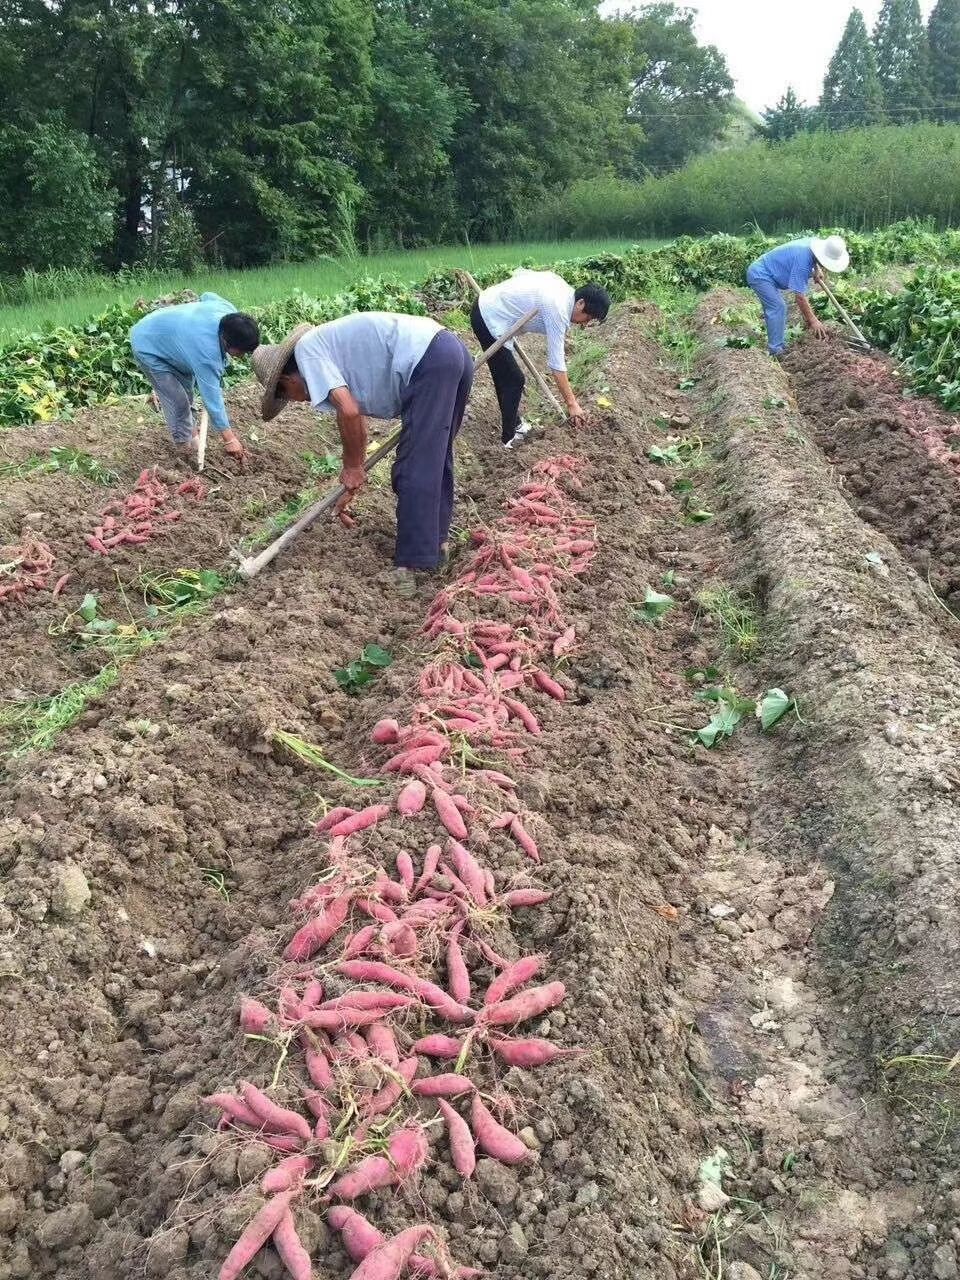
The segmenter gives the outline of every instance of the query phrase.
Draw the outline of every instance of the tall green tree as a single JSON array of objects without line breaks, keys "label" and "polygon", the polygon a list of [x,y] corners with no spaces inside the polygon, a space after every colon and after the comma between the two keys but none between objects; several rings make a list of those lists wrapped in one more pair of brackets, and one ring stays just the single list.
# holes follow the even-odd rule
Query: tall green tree
[{"label": "tall green tree", "polygon": [[108,189],[105,172],[87,138],[54,118],[24,129],[10,125],[0,126],[0,183],[5,197],[0,203],[0,270],[11,272],[27,268],[72,267],[90,268],[96,265],[96,254],[113,236],[112,216],[116,194]]},{"label": "tall green tree", "polygon": [[767,109],[763,114],[764,133],[773,142],[785,141],[808,128],[812,116],[811,108],[801,102],[791,85],[774,107]]},{"label": "tall green tree", "polygon": [[918,0],[884,0],[874,33],[874,46],[885,111],[893,123],[913,123],[928,116],[932,104],[929,49]]},{"label": "tall green tree", "polygon": [[700,45],[693,30],[694,13],[668,2],[645,5],[624,18],[632,34],[632,78],[629,117],[644,133],[637,153],[638,169],[660,173],[681,166],[686,160],[721,137],[730,117],[734,86],[723,57],[715,47]]},{"label": "tall green tree", "polygon": [[824,83],[820,104],[821,118],[829,129],[843,129],[880,123],[883,117],[883,92],[879,77],[876,57],[861,11],[855,7],[851,12],[841,40],[831,59]]},{"label": "tall green tree", "polygon": [[364,147],[358,174],[365,191],[360,227],[368,242],[407,245],[425,241],[437,241],[453,233],[458,223],[450,149],[456,123],[466,106],[445,81],[424,30],[409,23],[403,0],[382,0],[376,9],[372,57],[372,112],[370,137]]},{"label": "tall green tree", "polygon": [[960,0],[938,0],[930,16],[928,27],[928,39],[931,63],[931,85],[934,98],[934,117],[943,121],[960,121]]}]

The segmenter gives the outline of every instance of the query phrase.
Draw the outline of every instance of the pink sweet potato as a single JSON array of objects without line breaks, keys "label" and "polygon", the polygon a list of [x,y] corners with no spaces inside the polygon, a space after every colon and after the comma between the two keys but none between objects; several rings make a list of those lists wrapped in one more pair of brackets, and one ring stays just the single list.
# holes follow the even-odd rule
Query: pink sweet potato
[{"label": "pink sweet potato", "polygon": [[464,959],[459,940],[459,936],[462,926],[462,922],[452,929],[448,939],[446,958],[448,989],[453,999],[463,1006],[469,1003],[471,992],[470,976]]},{"label": "pink sweet potato", "polygon": [[244,1034],[259,1035],[268,1035],[276,1032],[276,1019],[269,1009],[259,1001],[242,995],[240,1002],[240,1027]]},{"label": "pink sweet potato", "polygon": [[536,1017],[560,1004],[565,997],[566,992],[563,982],[555,982],[528,989],[516,996],[484,1008],[482,1018],[488,1025],[503,1026],[524,1021]]},{"label": "pink sweet potato", "polygon": [[348,1206],[338,1205],[330,1207],[327,1213],[327,1221],[332,1228],[341,1233],[344,1248],[353,1261],[361,1261],[374,1249],[384,1242],[383,1234],[361,1214]]},{"label": "pink sweet potato", "polygon": [[270,1195],[291,1189],[299,1185],[313,1169],[315,1163],[309,1157],[298,1155],[286,1158],[265,1174],[261,1182],[261,1190],[264,1195]]},{"label": "pink sweet potato", "polygon": [[236,1280],[271,1236],[284,1215],[290,1210],[290,1206],[297,1192],[292,1190],[276,1195],[263,1206],[250,1222],[225,1259],[218,1274],[218,1280]]},{"label": "pink sweet potato", "polygon": [[411,1092],[416,1096],[437,1098],[442,1097],[456,1097],[473,1091],[475,1087],[472,1081],[467,1077],[453,1073],[445,1073],[413,1081]]},{"label": "pink sweet potato", "polygon": [[484,1005],[492,1005],[501,1001],[513,990],[524,985],[541,972],[546,960],[542,955],[525,956],[510,965],[494,979],[488,988],[484,998]]},{"label": "pink sweet potato", "polygon": [[394,772],[404,774],[414,774],[419,767],[429,765],[449,754],[449,744],[445,746],[434,744],[429,744],[416,748],[403,750],[388,760],[383,767],[383,772],[387,773]]},{"label": "pink sweet potato", "polygon": [[476,1152],[474,1139],[468,1124],[452,1106],[444,1098],[438,1098],[437,1104],[446,1123],[449,1137],[451,1156],[455,1168],[462,1178],[468,1179],[474,1174],[476,1163]]},{"label": "pink sweet potato", "polygon": [[486,892],[483,871],[473,854],[456,839],[451,839],[447,846],[447,853],[451,858],[458,875],[475,903],[481,906],[486,905]]},{"label": "pink sweet potato", "polygon": [[408,1007],[410,1002],[408,998],[392,991],[356,989],[344,995],[327,1000],[319,1006],[321,1011],[351,1009],[359,1009],[364,1010],[377,1009],[384,1012]]},{"label": "pink sweet potato", "polygon": [[441,847],[435,844],[428,847],[424,857],[424,863],[422,873],[413,890],[413,897],[421,892],[423,888],[431,882],[437,870],[442,853]]},{"label": "pink sweet potato", "polygon": [[309,1142],[312,1135],[310,1126],[301,1114],[281,1107],[260,1090],[248,1082],[242,1082],[241,1089],[243,1100],[252,1111],[260,1117],[264,1128],[269,1132],[281,1135],[293,1135]]},{"label": "pink sweet potato", "polygon": [[519,1164],[532,1160],[532,1153],[519,1138],[501,1125],[494,1117],[476,1093],[472,1097],[471,1112],[471,1120],[472,1130],[478,1146],[488,1155],[506,1164]]},{"label": "pink sweet potato", "polygon": [[550,891],[530,888],[523,888],[509,891],[501,896],[500,901],[509,908],[530,907],[540,905],[550,900],[554,894]]},{"label": "pink sweet potato", "polygon": [[533,678],[537,686],[551,697],[558,701],[563,701],[566,697],[566,690],[548,673],[540,669],[534,669]]},{"label": "pink sweet potato", "polygon": [[468,839],[468,831],[462,815],[450,796],[438,788],[434,788],[432,795],[432,800],[437,813],[441,821],[451,836],[461,841]]},{"label": "pink sweet potato", "polygon": [[530,1068],[547,1065],[559,1059],[580,1054],[582,1050],[571,1048],[564,1049],[544,1039],[532,1038],[506,1038],[491,1036],[488,1041],[490,1047],[507,1065],[523,1068]]},{"label": "pink sweet potato", "polygon": [[378,982],[413,994],[450,1021],[457,1022],[467,1022],[473,1019],[473,1012],[457,1002],[441,988],[425,980],[382,963],[373,961],[352,960],[338,963],[337,970],[345,976],[361,982]]},{"label": "pink sweet potato", "polygon": [[429,1150],[425,1133],[421,1128],[408,1126],[395,1131],[388,1140],[388,1153],[391,1160],[399,1171],[402,1179],[406,1180],[420,1171],[428,1156]]},{"label": "pink sweet potato", "polygon": [[441,1034],[431,1034],[416,1041],[411,1048],[413,1053],[418,1053],[430,1057],[442,1059],[456,1060],[459,1056],[464,1044],[461,1040]]},{"label": "pink sweet potato", "polygon": [[365,1034],[372,1055],[387,1065],[395,1069],[400,1066],[400,1060],[394,1033],[386,1021],[376,1021],[367,1028]]},{"label": "pink sweet potato", "polygon": [[[385,1011],[380,1007],[365,1010],[347,1007],[335,1010],[317,1010],[307,1013],[304,1017],[304,1024],[311,1028],[336,1033],[351,1029],[363,1028],[380,1019]],[[418,1002],[411,996],[403,1007],[407,1007]]]},{"label": "pink sweet potato", "polygon": [[539,863],[541,859],[538,847],[532,836],[528,833],[518,817],[514,815],[510,825],[511,834],[526,854],[534,861]]},{"label": "pink sweet potato", "polygon": [[202,1100],[205,1104],[216,1107],[221,1111],[224,1117],[236,1124],[240,1124],[256,1130],[262,1128],[262,1122],[260,1118],[242,1099],[235,1095],[227,1093],[218,1093],[206,1097]]},{"label": "pink sweet potato", "polygon": [[434,1229],[428,1226],[414,1226],[387,1240],[370,1252],[351,1275],[350,1280],[399,1280],[416,1249],[422,1245],[425,1240],[437,1238]]},{"label": "pink sweet potato", "polygon": [[329,1193],[334,1199],[352,1200],[357,1199],[373,1191],[396,1185],[401,1180],[398,1171],[387,1157],[372,1155],[360,1161],[353,1169],[337,1178],[329,1187]]},{"label": "pink sweet potato", "polygon": [[380,932],[380,939],[386,951],[391,955],[399,959],[413,959],[418,953],[418,943],[416,934],[410,924],[397,920],[386,923]]},{"label": "pink sweet potato", "polygon": [[382,745],[394,743],[398,740],[400,733],[400,726],[398,720],[385,718],[377,722],[372,732],[372,738],[375,743]]},{"label": "pink sweet potato", "polygon": [[379,932],[379,926],[375,923],[364,927],[349,936],[345,943],[342,958],[346,960],[360,956],[367,951]]},{"label": "pink sweet potato", "polygon": [[312,1280],[312,1266],[310,1256],[304,1247],[297,1232],[292,1212],[288,1209],[273,1232],[273,1243],[292,1280]]},{"label": "pink sweet potato", "polygon": [[409,853],[402,851],[398,855],[396,861],[397,871],[406,890],[408,895],[413,892],[415,881],[415,871],[412,859]]},{"label": "pink sweet potato", "polygon": [[283,955],[285,960],[299,962],[307,960],[328,943],[343,925],[350,907],[352,894],[344,893],[331,901],[324,911],[298,930],[285,949]]},{"label": "pink sweet potato", "polygon": [[426,801],[427,791],[425,784],[417,778],[405,784],[398,797],[396,807],[401,817],[413,817],[421,812]]},{"label": "pink sweet potato", "polygon": [[309,1077],[315,1086],[320,1089],[328,1089],[333,1087],[334,1079],[328,1058],[322,1050],[309,1044],[305,1050],[305,1063]]},{"label": "pink sweet potato", "polygon": [[414,1055],[401,1063],[394,1078],[390,1079],[361,1106],[361,1114],[363,1119],[367,1120],[391,1110],[408,1089],[415,1076],[420,1060]]},{"label": "pink sweet potato", "polygon": [[322,983],[316,979],[312,979],[306,985],[300,1001],[300,1007],[302,1011],[308,1011],[314,1009],[322,1002],[324,994],[324,988]]},{"label": "pink sweet potato", "polygon": [[373,804],[343,819],[330,829],[330,836],[335,837],[347,837],[368,829],[378,824],[390,815],[392,806],[385,804]]},{"label": "pink sweet potato", "polygon": [[352,815],[356,810],[347,806],[338,806],[329,811],[325,816],[314,825],[313,832],[317,835],[325,833],[335,826],[343,819]]}]

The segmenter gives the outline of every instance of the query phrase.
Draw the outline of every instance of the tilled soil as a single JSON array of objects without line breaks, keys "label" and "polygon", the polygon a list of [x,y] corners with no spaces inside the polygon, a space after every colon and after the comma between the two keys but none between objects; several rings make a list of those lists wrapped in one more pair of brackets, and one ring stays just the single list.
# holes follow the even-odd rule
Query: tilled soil
[{"label": "tilled soil", "polygon": [[927,399],[905,397],[891,361],[882,355],[859,356],[837,342],[798,343],[786,360],[799,406],[818,444],[843,478],[844,492],[858,514],[892,540],[909,562],[954,612],[960,608],[960,452],[960,422]]},{"label": "tilled soil", "polygon": [[[243,1075],[267,1082],[274,1061],[244,1044],[236,1029],[236,1000],[270,973],[289,898],[316,877],[317,842],[307,834],[319,792],[336,804],[346,793],[270,744],[273,728],[293,729],[355,774],[370,768],[367,731],[375,718],[406,698],[426,645],[416,634],[429,597],[397,603],[378,581],[390,544],[386,500],[374,494],[355,533],[318,530],[302,538],[274,568],[123,669],[121,680],[48,754],[15,763],[4,789],[4,890],[2,1124],[7,1145],[0,1213],[3,1264],[10,1276],[208,1276],[251,1214],[253,1186],[269,1152],[214,1135],[198,1099]],[[648,419],[674,407],[674,375],[628,317],[618,334],[615,380],[626,387],[622,406],[590,432],[558,431],[520,456],[500,451],[484,380],[467,427],[460,510],[491,515],[537,456],[573,450],[584,458],[582,504],[598,521],[601,555],[568,603],[584,642],[571,673],[578,693],[568,705],[543,708],[547,728],[521,786],[525,804],[540,815],[550,906],[526,913],[516,944],[550,951],[550,975],[567,981],[571,997],[554,1021],[564,1043],[590,1050],[583,1060],[517,1079],[522,1123],[534,1124],[543,1151],[534,1169],[519,1174],[485,1160],[473,1187],[463,1187],[442,1160],[398,1222],[418,1213],[445,1225],[457,1260],[482,1264],[496,1276],[689,1276],[705,1215],[693,1205],[699,1163],[720,1141],[688,1069],[692,1020],[682,993],[684,967],[676,923],[688,909],[690,872],[718,832],[743,829],[740,777],[647,722],[645,708],[677,695],[682,664],[632,618],[631,603],[701,535],[680,524],[677,502],[651,493],[641,441],[655,436]],[[373,640],[399,657],[368,695],[353,701],[337,690],[333,674]],[[350,1266],[318,1214],[304,1208],[298,1223],[324,1274],[346,1277]],[[207,547],[219,550],[234,532],[236,502],[231,501]],[[279,1261],[265,1250],[256,1273],[277,1276]],[[192,539],[193,563],[218,562]]]},{"label": "tilled soil", "polygon": [[[597,521],[600,555],[563,601],[580,641],[567,702],[536,701],[544,726],[519,785],[545,857],[536,877],[555,893],[548,905],[521,913],[502,946],[543,951],[570,994],[544,1030],[585,1056],[502,1080],[518,1104],[514,1128],[531,1127],[539,1158],[522,1171],[484,1160],[470,1185],[461,1183],[438,1145],[416,1191],[365,1198],[362,1208],[384,1228],[431,1220],[444,1230],[456,1259],[504,1280],[541,1276],[622,1280],[821,1280],[950,1276],[950,1169],[936,1199],[911,1127],[897,1128],[863,1059],[862,1028],[826,990],[820,944],[862,911],[852,852],[828,823],[850,821],[837,771],[857,772],[833,736],[790,720],[766,737],[749,722],[717,753],[691,746],[691,733],[711,715],[684,673],[717,667],[746,694],[779,682],[805,696],[804,662],[837,638],[801,639],[798,661],[787,664],[790,636],[772,635],[760,660],[746,664],[727,650],[714,616],[697,601],[702,588],[726,584],[774,601],[773,578],[792,567],[757,552],[768,509],[750,514],[724,464],[725,422],[697,423],[653,334],[657,318],[642,307],[624,309],[611,334],[612,353],[591,388],[613,404],[589,430],[551,429],[548,439],[514,454],[500,451],[487,376],[481,373],[464,437],[458,484],[462,527],[493,520],[534,459],[565,452],[583,459],[578,504]],[[323,870],[310,825],[321,806],[350,799],[350,788],[294,759],[270,740],[277,727],[296,732],[356,776],[377,768],[368,733],[376,718],[407,708],[429,645],[419,631],[432,589],[409,602],[392,599],[381,580],[393,532],[387,493],[369,494],[358,530],[314,529],[252,584],[232,591],[122,670],[120,679],[48,753],[13,762],[1,790],[0,1127],[0,1274],[73,1278],[210,1277],[258,1204],[258,1176],[273,1158],[264,1146],[214,1132],[200,1097],[244,1078],[268,1085],[276,1056],[240,1037],[235,1016],[240,995],[260,991],[288,934],[289,901]],[[168,540],[165,566],[218,567],[254,491],[244,478],[222,508],[204,506],[205,542]],[[344,1280],[352,1269],[315,1202],[296,1209],[318,1275]],[[647,448],[690,429],[706,436],[705,467],[683,473],[693,492],[647,458]],[[332,675],[374,640],[396,660],[362,697],[347,698]],[[303,468],[271,452],[256,480],[274,502],[303,487]],[[113,460],[129,481],[160,447],[153,433]],[[648,587],[676,601],[659,623],[636,618]],[[301,416],[276,424],[295,450],[308,446],[313,423]],[[274,1280],[282,1266],[266,1248],[250,1272]],[[735,362],[718,379],[745,378],[761,399],[771,391]],[[485,854],[499,870],[518,858],[495,840]],[[809,482],[808,459],[799,458],[795,489]],[[689,519],[699,507],[719,513],[704,525]],[[749,418],[760,401],[749,396],[735,408]]]}]

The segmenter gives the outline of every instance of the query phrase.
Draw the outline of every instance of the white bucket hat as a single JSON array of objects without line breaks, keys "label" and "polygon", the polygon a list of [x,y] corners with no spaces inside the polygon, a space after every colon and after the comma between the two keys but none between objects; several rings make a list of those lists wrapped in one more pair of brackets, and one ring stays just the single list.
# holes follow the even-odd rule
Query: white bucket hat
[{"label": "white bucket hat", "polygon": [[813,238],[811,245],[811,249],[819,264],[832,273],[841,273],[847,270],[850,264],[850,256],[845,240],[839,236],[831,236],[825,239]]}]

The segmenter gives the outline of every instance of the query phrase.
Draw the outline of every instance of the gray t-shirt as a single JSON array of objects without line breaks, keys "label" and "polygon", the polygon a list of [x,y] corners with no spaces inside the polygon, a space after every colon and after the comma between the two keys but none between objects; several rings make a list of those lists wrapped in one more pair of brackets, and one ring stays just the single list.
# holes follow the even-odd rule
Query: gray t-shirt
[{"label": "gray t-shirt", "polygon": [[365,415],[383,419],[397,418],[401,411],[401,395],[430,344],[443,327],[428,317],[378,312],[353,314],[315,327],[297,342],[295,349],[297,366],[307,385],[313,408],[322,413],[336,413],[336,408],[329,399],[330,391],[341,387],[347,387]]}]

